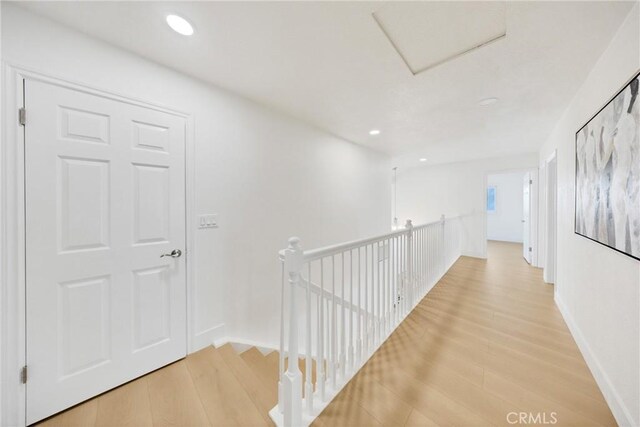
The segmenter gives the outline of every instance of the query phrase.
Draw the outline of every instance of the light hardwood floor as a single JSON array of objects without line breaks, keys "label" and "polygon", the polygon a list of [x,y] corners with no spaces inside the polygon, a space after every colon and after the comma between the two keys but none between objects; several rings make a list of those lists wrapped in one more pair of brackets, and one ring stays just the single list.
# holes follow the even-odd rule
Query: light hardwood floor
[{"label": "light hardwood floor", "polygon": [[[558,426],[615,425],[615,421],[553,301],[553,287],[543,283],[540,270],[530,267],[522,258],[520,244],[489,242],[489,260],[461,258],[400,326],[313,424],[317,426],[475,426],[508,425],[508,413],[528,413],[550,422],[555,418]],[[238,356],[229,345],[218,349],[208,348],[166,367],[70,409],[43,422],[47,426],[258,426],[271,424],[267,412],[277,401],[277,353],[264,356],[254,348]]]},{"label": "light hardwood floor", "polygon": [[528,265],[522,257],[522,245],[490,241],[488,260],[461,258],[399,327],[316,421],[319,426],[351,425],[370,426],[380,425],[399,426],[471,426],[510,425],[506,417],[511,411],[545,415],[547,422],[552,421],[552,411],[558,426],[616,425],[615,421],[562,318],[553,301],[553,286],[543,283],[541,271]]}]

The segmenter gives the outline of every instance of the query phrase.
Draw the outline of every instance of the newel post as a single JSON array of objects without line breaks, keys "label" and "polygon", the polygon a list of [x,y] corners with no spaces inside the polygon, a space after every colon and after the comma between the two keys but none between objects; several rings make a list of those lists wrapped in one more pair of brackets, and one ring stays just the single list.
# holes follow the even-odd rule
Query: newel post
[{"label": "newel post", "polygon": [[414,303],[413,286],[414,286],[413,279],[413,228],[412,221],[408,219],[406,222],[405,227],[408,231],[406,244],[407,244],[406,250],[407,258],[407,299],[409,303],[407,310],[410,311],[413,307]]},{"label": "newel post", "polygon": [[284,395],[283,401],[284,411],[283,415],[284,419],[284,426],[291,427],[300,426],[302,423],[302,389],[301,372],[298,365],[298,313],[296,297],[296,291],[299,284],[303,258],[303,254],[299,244],[299,238],[293,237],[289,239],[289,245],[285,251],[284,262],[285,274],[288,280],[290,290],[289,295],[289,328],[288,363],[287,369],[283,376],[282,390]]}]

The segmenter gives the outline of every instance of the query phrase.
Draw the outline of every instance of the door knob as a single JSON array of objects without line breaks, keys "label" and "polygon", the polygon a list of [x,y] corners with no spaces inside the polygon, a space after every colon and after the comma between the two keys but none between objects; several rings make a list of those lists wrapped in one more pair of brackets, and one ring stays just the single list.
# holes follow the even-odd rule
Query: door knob
[{"label": "door knob", "polygon": [[175,258],[179,258],[182,254],[181,250],[177,249],[175,249],[170,253],[161,255],[160,258],[167,256],[169,256]]}]

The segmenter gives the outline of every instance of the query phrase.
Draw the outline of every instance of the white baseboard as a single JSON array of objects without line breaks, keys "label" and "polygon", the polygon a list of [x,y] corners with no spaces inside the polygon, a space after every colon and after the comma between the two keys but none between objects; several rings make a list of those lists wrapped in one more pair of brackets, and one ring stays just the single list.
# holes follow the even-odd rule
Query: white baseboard
[{"label": "white baseboard", "polygon": [[221,324],[197,333],[192,338],[190,347],[189,352],[192,353],[213,344],[214,342],[222,336],[224,336],[225,324]]},{"label": "white baseboard", "polygon": [[522,244],[523,242],[522,240],[504,239],[496,238],[492,238],[488,236],[487,237],[487,241],[508,242],[506,243],[517,243]]},{"label": "white baseboard", "polygon": [[272,352],[277,350],[277,347],[266,343],[240,338],[232,337],[224,337],[220,337],[220,338],[213,341],[213,345],[216,347],[220,347],[228,343],[237,351],[235,352],[241,353],[251,348],[252,347],[256,347],[264,356]]},{"label": "white baseboard", "polygon": [[617,423],[621,426],[637,426],[640,422],[640,420],[633,420],[633,416],[628,409],[594,353],[570,314],[565,304],[556,292],[554,295],[554,300],[585,360],[615,418]]},{"label": "white baseboard", "polygon": [[473,258],[487,259],[487,257],[486,253],[479,252],[475,251],[463,251],[460,256],[475,257]]}]

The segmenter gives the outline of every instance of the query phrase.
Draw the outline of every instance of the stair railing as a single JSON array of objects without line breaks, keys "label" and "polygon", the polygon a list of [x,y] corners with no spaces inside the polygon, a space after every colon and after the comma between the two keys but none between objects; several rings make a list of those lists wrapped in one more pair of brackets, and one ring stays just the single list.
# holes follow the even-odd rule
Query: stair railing
[{"label": "stair railing", "polygon": [[[443,217],[438,221],[414,227],[409,219],[404,228],[383,235],[312,250],[303,251],[298,238],[290,237],[288,247],[279,253],[282,264],[282,279],[278,405],[269,412],[277,426],[308,426],[322,411],[461,255],[461,217],[447,218]],[[298,362],[299,354],[304,354],[304,378]],[[300,341],[300,328],[304,337]]]}]

